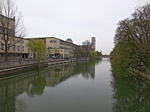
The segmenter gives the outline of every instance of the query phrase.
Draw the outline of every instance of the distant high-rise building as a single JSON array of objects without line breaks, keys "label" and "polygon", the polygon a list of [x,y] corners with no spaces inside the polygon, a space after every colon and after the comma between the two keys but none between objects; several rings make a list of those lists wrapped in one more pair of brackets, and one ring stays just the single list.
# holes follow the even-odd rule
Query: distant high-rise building
[{"label": "distant high-rise building", "polygon": [[95,51],[95,48],[96,44],[95,46],[96,40],[96,38],[94,37],[92,37],[91,42],[88,40],[87,40],[83,42],[82,41],[82,46],[87,46],[88,50],[91,51]]},{"label": "distant high-rise building", "polygon": [[91,41],[87,40],[81,43],[83,44],[81,45],[85,46],[90,44],[90,42]]},{"label": "distant high-rise building", "polygon": [[94,37],[92,37],[91,44],[91,51],[95,51],[95,49],[96,43],[95,45],[96,41],[96,38]]}]

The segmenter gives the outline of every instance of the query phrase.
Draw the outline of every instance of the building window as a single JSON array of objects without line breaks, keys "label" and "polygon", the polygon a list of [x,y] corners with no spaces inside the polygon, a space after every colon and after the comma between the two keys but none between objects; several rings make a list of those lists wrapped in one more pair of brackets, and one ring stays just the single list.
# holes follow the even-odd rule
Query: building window
[{"label": "building window", "polygon": [[12,35],[13,35],[13,30],[9,29],[9,34]]},{"label": "building window", "polygon": [[13,50],[14,52],[16,48],[15,44],[13,47]]},{"label": "building window", "polygon": [[51,47],[48,47],[48,49],[51,49]]},{"label": "building window", "polygon": [[18,46],[18,51],[20,51],[20,46]]},{"label": "building window", "polygon": [[51,40],[50,43],[56,43],[58,41],[54,40]]},{"label": "building window", "polygon": [[17,40],[19,44],[21,42],[19,38],[18,40]]},{"label": "building window", "polygon": [[1,44],[1,50],[4,50],[4,44]]},{"label": "building window", "polygon": [[0,33],[4,32],[3,31],[2,27],[0,25]]},{"label": "building window", "polygon": [[24,46],[22,46],[22,51],[24,51]]},{"label": "building window", "polygon": [[7,49],[10,50],[10,45],[9,46],[8,44]]},{"label": "building window", "polygon": [[1,40],[4,40],[3,36],[2,38],[1,36]]}]

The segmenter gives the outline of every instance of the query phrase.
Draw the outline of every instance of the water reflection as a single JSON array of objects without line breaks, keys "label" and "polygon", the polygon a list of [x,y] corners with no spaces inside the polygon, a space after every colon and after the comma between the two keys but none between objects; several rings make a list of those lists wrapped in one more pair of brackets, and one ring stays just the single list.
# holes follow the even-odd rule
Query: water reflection
[{"label": "water reflection", "polygon": [[[95,77],[95,68],[96,60],[93,60],[91,61],[84,66],[82,64],[79,66],[78,67],[79,70],[80,68],[81,70],[82,76],[86,78],[87,79],[91,78],[94,79]],[[81,68],[82,68],[83,69],[81,69]]]},{"label": "water reflection", "polygon": [[25,105],[20,107],[24,107],[25,107],[26,104],[19,100],[18,99],[16,103],[16,96],[17,96],[22,93],[26,92],[29,96],[33,97],[35,95],[42,95],[46,86],[50,87],[54,87],[69,78],[76,75],[82,74],[82,76],[86,78],[90,78],[94,79],[95,77],[95,67],[96,61],[90,61],[92,62],[80,63],[76,64],[72,64],[61,66],[50,68],[44,69],[40,71],[28,72],[21,75],[17,77],[10,78],[5,80],[0,80],[0,112],[15,112],[16,108],[17,108],[17,110],[21,111],[23,111],[14,105],[16,104],[17,106],[21,105]]},{"label": "water reflection", "polygon": [[[149,86],[143,82],[136,79],[126,78],[121,77],[114,75],[111,77],[110,65],[109,61],[103,60],[104,61],[98,60],[100,61],[92,61],[83,63],[64,65],[56,67],[43,69],[40,71],[27,72],[22,74],[17,77],[15,77],[3,80],[0,80],[0,112],[42,112],[40,106],[47,109],[47,111],[52,110],[57,110],[63,112],[94,112],[98,112],[102,111],[107,112],[150,112],[150,86]],[[36,105],[37,109],[33,109]],[[111,80],[111,86],[109,85]]]},{"label": "water reflection", "polygon": [[114,94],[113,95],[114,103],[113,108],[113,112],[150,112],[150,97],[149,92],[150,94],[150,86],[141,81],[136,79],[132,79],[126,78],[127,79],[118,76],[114,76],[114,79],[112,83],[113,90]]},{"label": "water reflection", "polygon": [[37,95],[42,95],[43,94],[46,83],[46,77],[44,75],[40,75],[40,71],[38,71],[33,78],[33,79],[29,84],[27,91],[28,95],[33,96],[36,94]]}]

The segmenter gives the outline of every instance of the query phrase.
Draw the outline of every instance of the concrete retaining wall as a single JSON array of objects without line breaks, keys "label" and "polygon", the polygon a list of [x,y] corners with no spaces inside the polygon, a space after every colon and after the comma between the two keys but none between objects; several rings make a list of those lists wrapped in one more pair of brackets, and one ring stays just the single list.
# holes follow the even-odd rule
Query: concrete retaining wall
[{"label": "concrete retaining wall", "polygon": [[[14,73],[23,71],[31,69],[37,69],[37,63],[29,63],[27,64],[28,63],[20,65],[15,66],[7,67],[0,68],[0,76],[3,77],[5,75],[10,75]],[[85,61],[89,60],[89,58],[83,58],[81,59],[66,59],[68,60],[60,59],[56,60],[46,61],[41,62],[41,67],[55,66],[58,65],[67,63],[71,63]]]}]

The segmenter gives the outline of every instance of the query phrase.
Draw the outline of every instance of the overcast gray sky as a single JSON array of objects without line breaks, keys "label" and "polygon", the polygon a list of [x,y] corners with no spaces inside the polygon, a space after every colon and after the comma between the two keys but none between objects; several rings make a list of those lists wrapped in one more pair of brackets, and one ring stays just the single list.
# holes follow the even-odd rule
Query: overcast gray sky
[{"label": "overcast gray sky", "polygon": [[75,44],[81,45],[83,41],[87,40],[91,40],[92,36],[96,37],[96,48],[97,50],[101,50],[104,54],[109,54],[111,50],[112,50],[114,46],[113,42],[113,38],[115,34],[115,31],[117,27],[117,23],[121,20],[122,20],[130,16],[134,11],[137,6],[141,6],[145,4],[150,2],[150,0],[16,0],[16,4],[18,5],[18,9],[22,12],[24,20],[24,24],[26,28],[28,33],[27,34],[28,37],[39,37],[43,36],[52,37],[57,37],[61,39],[66,40],[67,38],[71,38]]}]

